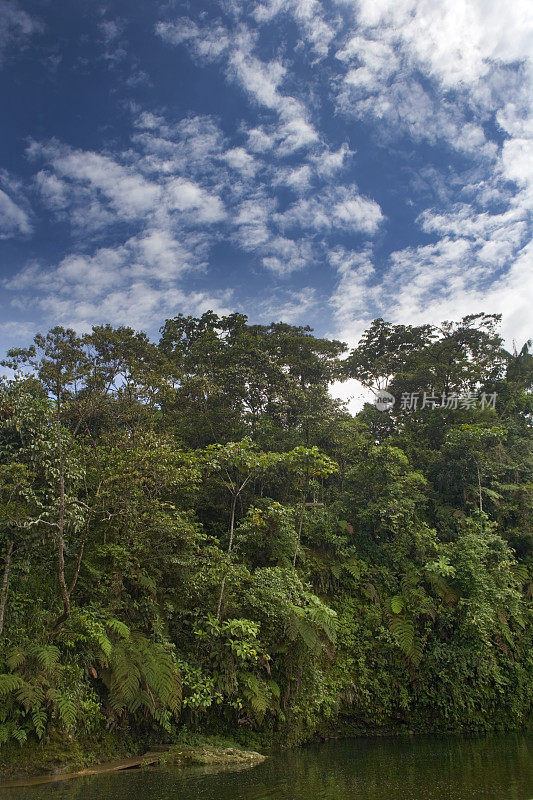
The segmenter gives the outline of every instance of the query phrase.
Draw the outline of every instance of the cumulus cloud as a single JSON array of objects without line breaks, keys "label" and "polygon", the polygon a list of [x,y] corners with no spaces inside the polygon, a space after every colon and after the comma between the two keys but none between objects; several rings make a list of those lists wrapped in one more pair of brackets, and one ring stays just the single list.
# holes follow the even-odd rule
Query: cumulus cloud
[{"label": "cumulus cloud", "polygon": [[231,46],[231,38],[229,32],[221,24],[199,26],[192,20],[188,18],[180,18],[174,21],[160,22],[156,25],[156,33],[169,44],[178,45],[185,43],[190,47],[194,55],[201,60],[212,61],[216,60]]},{"label": "cumulus cloud", "polygon": [[437,5],[429,0],[362,0],[358,5],[358,21],[366,28],[392,30],[421,66],[448,88],[462,82],[474,85],[489,73],[494,62],[512,63],[528,58],[533,50],[533,11],[528,0],[517,0],[505,8],[505,24],[502,24],[502,6],[498,0],[449,0]]},{"label": "cumulus cloud", "polygon": [[[108,226],[118,221],[129,221],[155,219],[162,225],[173,225],[169,218],[180,213],[180,223],[187,218],[190,225],[197,225],[220,222],[225,216],[224,204],[219,197],[194,181],[171,174],[155,180],[145,174],[154,166],[154,160],[146,164],[141,155],[132,160],[132,153],[112,155],[76,150],[56,141],[42,144],[33,142],[27,150],[32,159],[45,160],[48,170],[40,170],[35,177],[43,201],[52,211],[62,211],[68,204],[70,217],[79,227],[92,228]],[[167,172],[173,173],[180,167],[168,165]]]},{"label": "cumulus cloud", "polygon": [[393,252],[387,269],[378,272],[371,251],[360,254],[339,250],[333,256],[332,261],[337,270],[339,281],[330,301],[336,322],[334,330],[346,341],[355,344],[363,331],[374,318],[381,316],[395,323],[409,324],[438,323],[446,319],[458,319],[467,314],[481,311],[503,313],[502,331],[509,344],[514,340],[520,343],[531,337],[531,321],[530,306],[533,293],[533,251],[529,242],[519,250],[511,266],[501,271],[491,272],[485,264],[476,259],[469,240],[444,238],[435,244]]},{"label": "cumulus cloud", "polygon": [[[6,283],[7,288],[18,293],[14,305],[32,306],[57,324],[71,325],[80,330],[88,329],[97,322],[109,322],[151,328],[154,322],[183,310],[196,313],[212,308],[228,313],[231,290],[214,293],[187,291],[179,284],[184,273],[198,268],[198,260],[190,244],[173,238],[164,230],[149,230],[139,236],[130,238],[122,245],[114,247],[102,247],[91,254],[75,253],[68,255],[54,267],[48,264],[31,264]],[[30,288],[32,293],[31,299],[25,294]]]},{"label": "cumulus cloud", "polygon": [[[398,322],[436,321],[474,310],[503,311],[507,334],[526,339],[531,268],[530,219],[533,178],[531,94],[532,14],[528,0],[517,0],[506,9],[504,25],[497,0],[446,0],[436,6],[431,0],[229,0],[211,16],[192,9],[190,18],[175,16],[168,5],[155,29],[157,43],[188,53],[196,70],[209,69],[234,100],[235,119],[192,113],[181,117],[170,109],[134,108],[131,140],[125,148],[77,149],[61,141],[33,142],[27,152],[36,169],[31,184],[46,214],[71,226],[74,243],[55,263],[27,266],[9,285],[21,293],[34,291],[41,311],[65,320],[69,313],[81,323],[106,312],[125,321],[132,303],[138,304],[138,318],[159,317],[185,299],[184,279],[209,273],[222,247],[272,288],[275,300],[258,303],[255,311],[300,321],[302,312],[317,313],[317,294],[310,285],[312,269],[319,284],[336,281],[329,305],[334,321],[329,332],[353,342],[372,318],[381,315]],[[27,194],[6,183],[0,198],[4,221],[0,235],[22,235],[32,231]],[[110,50],[120,48],[125,29],[122,21],[103,19],[98,36]],[[211,294],[191,291],[188,308],[199,308],[209,299],[221,309],[232,301],[228,293]],[[27,37],[36,31],[30,18],[12,16],[17,6],[8,0],[10,27]],[[397,172],[389,177],[381,163],[382,154]],[[372,169],[381,189],[374,196]]]},{"label": "cumulus cloud", "polygon": [[255,35],[246,25],[231,31],[217,21],[200,26],[191,19],[181,18],[177,21],[161,22],[156,25],[156,33],[169,43],[175,45],[185,44],[197,60],[208,63],[219,60],[225,62],[228,79],[237,83],[253,102],[268,109],[277,114],[279,121],[274,137],[280,152],[291,153],[319,141],[319,137],[310,120],[305,104],[299,99],[283,91],[281,87],[287,74],[287,69],[280,60],[264,61],[254,53]]},{"label": "cumulus cloud", "polygon": [[328,231],[337,229],[363,233],[369,235],[374,234],[383,220],[383,215],[380,207],[375,201],[360,195],[355,187],[330,188],[320,196],[299,200],[282,213],[277,215],[276,219],[282,228],[300,227],[318,231]]},{"label": "cumulus cloud", "polygon": [[[533,8],[521,0],[508,8],[503,25],[500,4],[492,0],[448,0],[437,7],[428,0],[337,0],[351,21],[334,53],[340,69],[333,86],[339,112],[377,127],[377,134],[390,145],[406,135],[412,143],[425,142],[436,147],[444,145],[471,160],[467,168],[444,171],[428,167],[410,180],[416,198],[431,201],[414,221],[433,243],[403,248],[378,261],[370,248],[358,253],[340,248],[329,255],[337,272],[339,282],[331,300],[340,332],[353,343],[374,316],[385,316],[395,322],[437,321],[477,310],[503,311],[505,335],[523,340],[531,336],[527,298],[532,296],[530,228],[532,177],[531,54],[533,50]],[[503,141],[487,131],[495,124],[499,127]]]},{"label": "cumulus cloud", "polygon": [[[533,49],[533,14],[528,0],[520,0],[509,7],[504,26],[501,22],[501,4],[494,0],[447,0],[437,6],[429,0],[378,0],[363,0],[355,6],[350,2],[343,3],[352,15],[353,34],[347,36],[335,56],[346,68],[338,83],[337,100],[340,110],[363,119],[370,117],[386,121],[389,134],[397,130],[407,131],[413,138],[434,143],[441,141],[458,150],[494,158],[497,149],[486,137],[482,123],[493,114],[495,108],[511,95],[520,104],[529,88],[515,78],[519,65],[527,62]],[[473,112],[480,121],[471,121]]]},{"label": "cumulus cloud", "polygon": [[31,214],[27,197],[27,192],[22,182],[6,170],[0,170],[0,239],[6,239],[19,236],[26,236],[32,233],[33,227],[31,220]]}]

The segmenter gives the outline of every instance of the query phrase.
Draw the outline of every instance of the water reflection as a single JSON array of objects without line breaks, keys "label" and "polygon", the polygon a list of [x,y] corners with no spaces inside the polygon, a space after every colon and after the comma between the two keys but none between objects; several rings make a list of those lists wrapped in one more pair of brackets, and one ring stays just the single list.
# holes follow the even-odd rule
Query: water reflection
[{"label": "water reflection", "polygon": [[208,768],[197,768],[184,771],[160,768],[110,774],[26,789],[5,790],[0,796],[14,800],[127,800],[135,797],[144,800],[276,800],[483,800],[530,800],[533,796],[533,739],[519,736],[460,738],[362,739],[333,742],[307,747],[278,755],[249,771],[211,773]]}]

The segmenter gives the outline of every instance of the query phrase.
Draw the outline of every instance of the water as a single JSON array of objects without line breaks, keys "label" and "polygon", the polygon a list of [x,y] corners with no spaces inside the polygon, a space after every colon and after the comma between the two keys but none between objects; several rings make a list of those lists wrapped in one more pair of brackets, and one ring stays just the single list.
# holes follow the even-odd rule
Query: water
[{"label": "water", "polygon": [[254,768],[241,771],[214,772],[205,767],[183,770],[157,767],[91,777],[24,789],[20,788],[0,791],[0,797],[16,800],[151,800],[530,800],[533,796],[533,738],[510,735],[502,737],[464,738],[429,737],[406,739],[355,739],[310,746],[276,755]]}]

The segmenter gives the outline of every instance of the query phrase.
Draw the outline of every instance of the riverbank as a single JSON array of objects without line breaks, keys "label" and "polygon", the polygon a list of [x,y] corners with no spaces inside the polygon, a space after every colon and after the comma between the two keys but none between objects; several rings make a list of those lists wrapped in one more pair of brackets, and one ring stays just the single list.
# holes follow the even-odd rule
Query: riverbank
[{"label": "riverbank", "polygon": [[18,780],[22,786],[25,779],[35,785],[35,779],[43,778],[43,782],[55,780],[159,764],[180,767],[199,765],[238,769],[250,767],[262,762],[267,756],[255,751],[242,748],[232,740],[219,737],[192,737],[192,743],[182,742],[171,744],[154,744],[144,740],[136,741],[110,734],[98,742],[87,740],[52,739],[44,743],[28,742],[2,749],[0,753],[0,787],[6,782]]},{"label": "riverbank", "polygon": [[[327,725],[295,740],[273,741],[250,733],[241,740],[226,735],[202,734],[183,728],[173,741],[152,734],[132,736],[128,731],[100,732],[98,737],[73,737],[61,735],[57,732],[41,742],[31,739],[20,744],[11,742],[0,747],[0,789],[7,781],[30,779],[37,777],[60,778],[68,774],[89,774],[87,770],[103,772],[157,764],[180,767],[201,766],[224,769],[239,769],[253,766],[267,757],[258,751],[291,749],[306,744],[325,742],[332,740],[406,738],[428,734],[479,736],[484,732],[474,730],[452,731],[414,729],[407,725],[391,725],[370,729],[354,720],[340,717],[334,725]],[[517,732],[532,734],[533,727],[530,723]],[[506,733],[502,731],[493,731],[493,735]]]},{"label": "riverbank", "polygon": [[469,737],[461,736],[370,737],[332,741],[279,750],[255,769],[210,764],[174,766],[166,765],[112,772],[42,785],[19,784],[0,793],[1,800],[130,800],[134,798],[179,798],[183,800],[233,800],[240,798],[259,800],[268,797],[278,800],[341,798],[348,800],[387,800],[398,797],[425,800],[450,797],[454,800],[469,800],[473,797],[489,797],[493,800],[533,797],[533,739],[517,734]]}]

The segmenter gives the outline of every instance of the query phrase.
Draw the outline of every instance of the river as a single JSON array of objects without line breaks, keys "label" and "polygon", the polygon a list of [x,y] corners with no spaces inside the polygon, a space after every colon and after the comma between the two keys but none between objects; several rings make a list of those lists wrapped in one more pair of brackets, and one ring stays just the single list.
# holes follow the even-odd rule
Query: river
[{"label": "river", "polygon": [[71,780],[39,787],[7,789],[0,793],[2,800],[154,800],[528,800],[533,797],[533,738],[516,735],[478,738],[416,737],[405,739],[353,739],[308,746],[275,755],[256,767],[240,771],[215,772],[206,767],[184,769],[156,767]]}]

